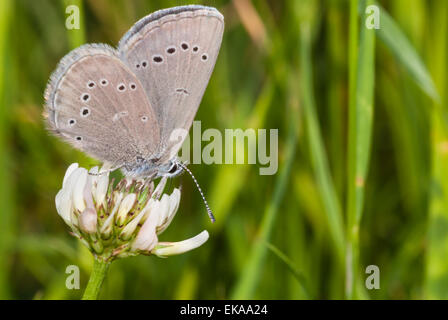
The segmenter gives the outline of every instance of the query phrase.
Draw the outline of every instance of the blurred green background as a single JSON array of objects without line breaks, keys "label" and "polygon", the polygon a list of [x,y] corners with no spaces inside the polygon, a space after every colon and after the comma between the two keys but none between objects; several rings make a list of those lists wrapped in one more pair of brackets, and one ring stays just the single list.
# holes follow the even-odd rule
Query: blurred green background
[{"label": "blurred green background", "polygon": [[[257,165],[191,165],[218,219],[214,226],[207,220],[203,203],[191,180],[186,175],[172,182],[184,186],[179,213],[161,240],[182,240],[207,228],[211,237],[204,246],[187,254],[166,259],[142,256],[119,260],[112,264],[101,295],[105,299],[316,299],[415,299],[448,299],[448,118],[447,114],[448,0],[402,0],[380,1],[380,30],[366,29],[365,8],[374,1],[326,0],[269,1],[265,0],[205,1],[112,1],[0,0],[0,299],[80,299],[92,267],[92,256],[83,246],[68,234],[66,226],[55,210],[54,197],[61,186],[65,168],[74,161],[88,168],[98,163],[46,133],[42,119],[43,92],[49,76],[60,59],[73,48],[88,42],[101,42],[116,45],[121,36],[141,17],[158,9],[190,3],[213,5],[225,15],[226,27],[218,61],[196,118],[202,121],[202,128],[279,128],[279,172],[272,176],[259,176]],[[81,30],[65,29],[66,5],[77,4],[81,11]],[[81,290],[67,290],[65,268],[72,263],[81,267]],[[367,265],[377,265],[380,270],[380,290],[367,290],[365,284]]]}]

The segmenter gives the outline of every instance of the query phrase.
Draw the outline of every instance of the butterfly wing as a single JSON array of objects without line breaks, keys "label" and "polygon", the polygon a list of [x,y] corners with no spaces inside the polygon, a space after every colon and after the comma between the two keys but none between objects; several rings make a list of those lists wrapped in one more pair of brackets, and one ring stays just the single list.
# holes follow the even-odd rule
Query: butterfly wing
[{"label": "butterfly wing", "polygon": [[64,57],[51,77],[45,93],[47,122],[50,129],[75,147],[102,161],[107,161],[116,167],[127,163],[135,162],[137,156],[148,157],[156,151],[159,144],[159,130],[155,114],[140,81],[118,57],[115,50],[105,45],[93,44],[82,46],[72,51]]},{"label": "butterfly wing", "polygon": [[184,6],[159,11],[145,17],[136,23],[120,41],[118,50],[121,58],[140,80],[154,109],[160,129],[161,142],[160,153],[160,162],[167,161],[177,153],[181,143],[177,140],[169,139],[174,129],[183,129],[186,133],[191,126],[214,67],[221,43],[224,26],[223,16],[214,8],[199,6]]}]

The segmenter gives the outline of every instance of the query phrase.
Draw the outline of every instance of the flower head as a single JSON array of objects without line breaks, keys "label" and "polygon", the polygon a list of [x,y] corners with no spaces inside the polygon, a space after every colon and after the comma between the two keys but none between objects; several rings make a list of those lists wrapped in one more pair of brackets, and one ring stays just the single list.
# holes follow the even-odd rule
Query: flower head
[{"label": "flower head", "polygon": [[152,254],[162,257],[183,253],[199,247],[208,240],[208,232],[204,231],[193,238],[178,242],[159,242],[158,237],[170,224],[178,209],[181,193],[179,189],[175,188],[170,195],[163,193],[167,177],[162,178],[154,189],[154,181],[130,180],[125,178],[116,184],[113,179],[109,179],[109,172],[99,172],[98,167],[94,167],[88,172],[86,168],[79,167],[76,162],[68,167],[65,175],[62,188],[58,193],[55,200],[58,213],[71,229],[73,235],[80,239],[97,257],[108,261],[118,258],[141,254]]}]

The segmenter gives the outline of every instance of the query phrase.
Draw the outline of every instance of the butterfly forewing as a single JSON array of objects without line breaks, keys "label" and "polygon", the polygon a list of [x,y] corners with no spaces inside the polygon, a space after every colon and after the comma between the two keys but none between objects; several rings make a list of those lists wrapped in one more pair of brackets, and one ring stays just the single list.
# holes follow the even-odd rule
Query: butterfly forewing
[{"label": "butterfly forewing", "polygon": [[217,58],[222,38],[224,26],[223,16],[216,9],[199,6],[186,6],[159,11],[144,18],[135,24],[120,42],[119,47],[120,57],[135,74],[140,79],[151,105],[154,109],[160,129],[160,162],[167,161],[171,157],[176,154],[180,145],[177,140],[169,139],[174,129],[184,129],[188,131],[192,123],[209,80]]},{"label": "butterfly forewing", "polygon": [[118,57],[115,50],[104,45],[93,45],[83,46],[73,51],[63,58],[57,69],[52,76],[46,91],[46,107],[49,127],[57,134],[77,148],[100,160],[109,162],[115,165],[119,165],[132,162],[138,157],[149,158],[156,151],[160,141],[159,130],[156,117],[140,81]]}]

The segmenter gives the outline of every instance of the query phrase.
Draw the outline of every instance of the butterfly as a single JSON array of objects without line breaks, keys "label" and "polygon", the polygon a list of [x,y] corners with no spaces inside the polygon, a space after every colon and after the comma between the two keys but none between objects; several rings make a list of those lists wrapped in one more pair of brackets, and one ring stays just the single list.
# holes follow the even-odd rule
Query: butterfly
[{"label": "butterfly", "polygon": [[192,174],[176,156],[191,126],[213,70],[221,45],[224,28],[224,17],[215,8],[195,5],[170,8],[157,11],[141,19],[123,36],[116,49],[104,44],[86,44],[68,53],[61,61],[52,75],[45,91],[45,112],[48,129],[76,148],[116,169],[120,168],[127,178],[150,178],[176,175],[185,170]]}]

